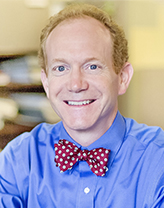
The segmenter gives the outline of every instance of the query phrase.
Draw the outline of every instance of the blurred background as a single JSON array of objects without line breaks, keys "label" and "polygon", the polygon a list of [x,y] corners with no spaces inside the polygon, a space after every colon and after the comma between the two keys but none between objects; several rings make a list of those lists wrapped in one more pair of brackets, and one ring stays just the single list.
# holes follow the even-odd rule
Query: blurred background
[{"label": "blurred background", "polygon": [[[3,149],[6,144],[12,139],[24,131],[30,131],[36,125],[41,122],[45,122],[54,123],[59,121],[58,116],[53,111],[44,93],[40,80],[40,69],[38,65],[37,54],[40,33],[50,16],[59,11],[67,5],[76,1],[66,0],[0,0],[0,92],[0,149]],[[94,4],[104,9],[124,28],[129,44],[130,63],[134,66],[134,75],[129,88],[126,94],[119,97],[119,110],[124,116],[133,118],[140,123],[145,123],[149,125],[157,125],[164,129],[164,97],[163,93],[164,85],[164,0],[136,0],[126,1],[122,0],[118,1],[87,0],[87,1],[78,0],[75,2],[82,2]]]}]

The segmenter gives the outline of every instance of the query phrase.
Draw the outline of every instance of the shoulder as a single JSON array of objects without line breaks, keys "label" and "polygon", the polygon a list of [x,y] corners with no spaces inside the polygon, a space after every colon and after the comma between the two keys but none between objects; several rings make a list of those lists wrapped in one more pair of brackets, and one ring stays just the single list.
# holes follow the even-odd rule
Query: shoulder
[{"label": "shoulder", "polygon": [[123,118],[125,119],[126,127],[126,138],[131,137],[141,143],[145,146],[147,146],[151,143],[160,147],[163,147],[164,149],[164,130],[157,126],[149,126],[145,124],[141,124],[136,122],[135,120],[128,118]]},{"label": "shoulder", "polygon": [[144,181],[145,179],[145,174],[147,179],[151,179],[148,181],[152,181],[152,188],[153,192],[154,192],[157,186],[162,184],[163,187],[164,171],[164,131],[160,127],[154,126],[149,126],[145,124],[141,124],[136,122],[135,120],[127,118],[125,118],[126,127],[126,131],[124,141],[124,146],[126,150],[130,152],[130,160],[132,159],[134,164],[135,159],[137,162],[136,167],[139,167],[140,170],[143,175]]}]

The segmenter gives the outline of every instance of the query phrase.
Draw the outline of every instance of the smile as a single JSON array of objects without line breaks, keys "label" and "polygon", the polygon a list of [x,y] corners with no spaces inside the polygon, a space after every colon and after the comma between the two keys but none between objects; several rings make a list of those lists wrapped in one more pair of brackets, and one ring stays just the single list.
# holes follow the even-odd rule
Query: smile
[{"label": "smile", "polygon": [[78,101],[80,102],[76,101],[66,101],[67,104],[73,106],[78,106],[87,105],[95,101],[93,100],[87,100],[83,101]]}]

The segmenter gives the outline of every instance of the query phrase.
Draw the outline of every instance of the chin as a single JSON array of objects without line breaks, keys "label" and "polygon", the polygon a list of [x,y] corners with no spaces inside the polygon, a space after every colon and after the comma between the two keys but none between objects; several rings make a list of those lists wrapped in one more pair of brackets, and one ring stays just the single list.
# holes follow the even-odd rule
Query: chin
[{"label": "chin", "polygon": [[70,122],[66,123],[68,122],[63,122],[66,129],[68,128],[69,129],[76,131],[85,131],[91,128],[93,125],[92,123],[88,123],[84,120],[85,121],[76,121]]}]

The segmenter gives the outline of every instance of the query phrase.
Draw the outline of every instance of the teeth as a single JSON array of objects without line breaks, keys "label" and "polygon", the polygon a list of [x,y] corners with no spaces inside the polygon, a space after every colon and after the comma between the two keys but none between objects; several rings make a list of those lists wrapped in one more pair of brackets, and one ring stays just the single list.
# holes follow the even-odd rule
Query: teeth
[{"label": "teeth", "polygon": [[77,105],[77,106],[81,105],[85,105],[91,103],[91,101],[89,100],[85,100],[87,101],[79,101],[81,102],[73,101],[68,101],[68,105]]}]

